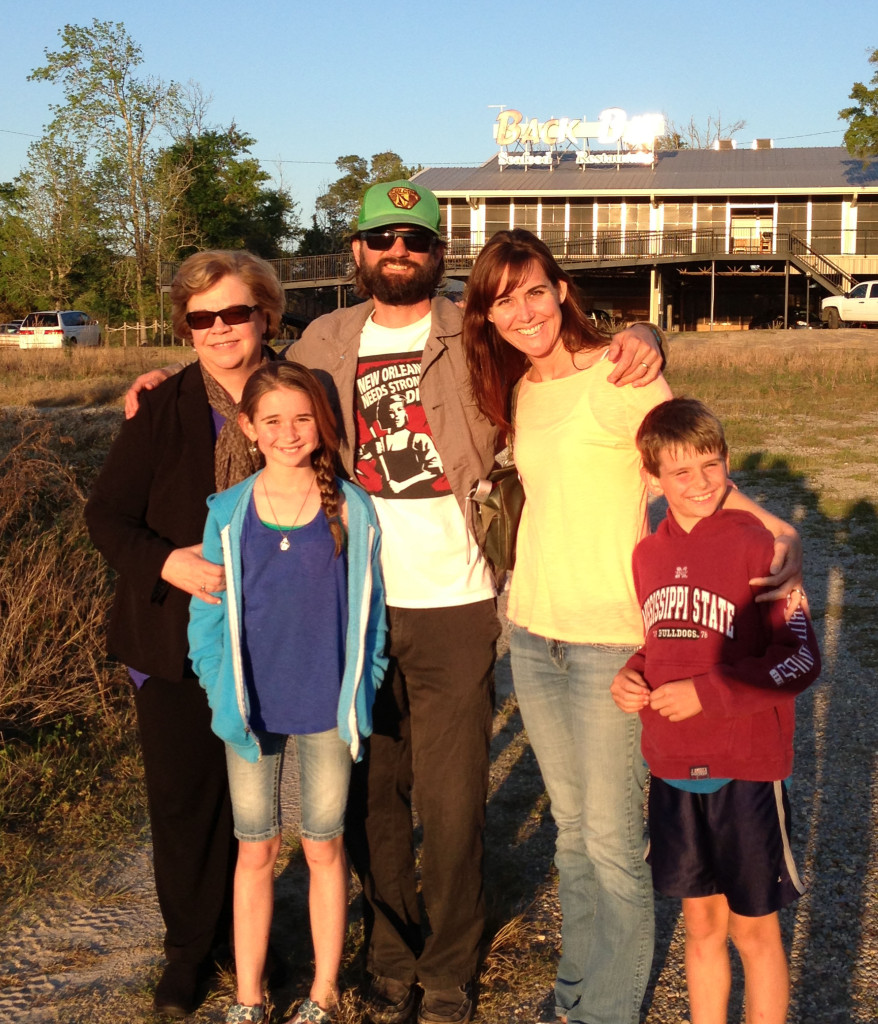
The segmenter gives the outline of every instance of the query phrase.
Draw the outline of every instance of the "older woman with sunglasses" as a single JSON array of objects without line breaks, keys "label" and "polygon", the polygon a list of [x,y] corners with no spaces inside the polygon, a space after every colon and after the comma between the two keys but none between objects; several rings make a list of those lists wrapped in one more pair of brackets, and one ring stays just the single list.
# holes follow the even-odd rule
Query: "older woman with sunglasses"
[{"label": "older woman with sunglasses", "polygon": [[275,358],[264,342],[277,335],[284,304],[283,292],[271,266],[245,251],[196,253],[183,263],[171,286],[174,331],[191,342],[199,359],[156,389],[142,393],[138,415],[122,424],[85,509],[92,541],[119,575],[109,628],[109,653],[129,667],[144,761],[154,856],[155,882],[166,930],[164,944],[167,963],[155,993],[155,1010],[172,1017],[183,1017],[195,1007],[212,970],[217,950],[229,941],[236,848],[228,789],[224,744],[212,732],[208,702],[188,659],[187,631],[190,596],[217,604],[212,592],[223,589],[223,569],[200,556],[207,497],[249,476],[259,465],[233,414],[247,378],[263,360]]}]

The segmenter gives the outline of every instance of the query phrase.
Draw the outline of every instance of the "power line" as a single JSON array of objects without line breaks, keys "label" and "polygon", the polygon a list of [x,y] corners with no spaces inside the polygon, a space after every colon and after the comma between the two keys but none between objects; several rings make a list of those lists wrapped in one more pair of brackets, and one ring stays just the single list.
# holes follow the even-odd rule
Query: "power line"
[{"label": "power line", "polygon": [[841,128],[830,131],[816,132],[807,134],[782,137],[775,137],[775,141],[785,141],[795,139],[807,138],[832,134],[836,134],[845,130],[846,129]]}]

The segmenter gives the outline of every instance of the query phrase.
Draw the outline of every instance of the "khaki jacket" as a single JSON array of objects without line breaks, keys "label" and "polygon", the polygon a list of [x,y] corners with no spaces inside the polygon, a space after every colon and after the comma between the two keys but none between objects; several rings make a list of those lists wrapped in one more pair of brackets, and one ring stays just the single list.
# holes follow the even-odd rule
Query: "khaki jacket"
[{"label": "khaki jacket", "polygon": [[[451,301],[434,297],[431,306],[432,320],[430,333],[421,361],[420,396],[424,411],[451,488],[466,516],[465,498],[477,479],[486,477],[495,462],[499,432],[479,411],[472,396],[461,336],[462,313]],[[340,309],[318,318],[286,352],[287,358],[309,367],[321,378],[333,401],[340,425],[342,461],[347,474],[353,479],[356,446],[355,391],[358,352],[361,332],[374,307],[371,300],[350,308]]]}]

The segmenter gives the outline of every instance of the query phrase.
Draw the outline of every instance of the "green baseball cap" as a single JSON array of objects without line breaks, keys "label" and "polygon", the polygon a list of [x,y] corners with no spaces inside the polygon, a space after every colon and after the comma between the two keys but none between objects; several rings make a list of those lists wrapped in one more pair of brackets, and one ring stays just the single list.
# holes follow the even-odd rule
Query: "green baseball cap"
[{"label": "green baseball cap", "polygon": [[440,236],[440,209],[438,200],[431,191],[403,179],[374,185],[365,194],[358,219],[357,232],[394,225],[410,225],[424,228]]}]

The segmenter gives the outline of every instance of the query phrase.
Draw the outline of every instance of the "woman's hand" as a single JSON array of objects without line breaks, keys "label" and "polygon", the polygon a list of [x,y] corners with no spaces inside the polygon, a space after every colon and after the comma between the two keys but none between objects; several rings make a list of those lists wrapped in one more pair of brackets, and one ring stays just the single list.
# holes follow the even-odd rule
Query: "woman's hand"
[{"label": "woman's hand", "polygon": [[180,369],[180,365],[176,363],[176,368],[172,366],[150,370],[138,376],[126,393],[124,410],[125,418],[130,419],[137,413],[139,406],[139,391],[144,390],[151,390],[158,386]]},{"label": "woman's hand", "polygon": [[798,609],[804,596],[802,572],[803,566],[803,559],[801,537],[793,528],[787,526],[784,531],[775,535],[773,559],[767,576],[755,578],[749,581],[751,585],[772,588],[757,595],[756,602],[761,602],[780,599],[787,599],[786,617],[788,618]]},{"label": "woman's hand", "polygon": [[610,688],[611,694],[617,706],[623,711],[629,713],[636,713],[650,704],[649,690],[641,674],[635,670],[625,667],[616,674]]},{"label": "woman's hand", "polygon": [[220,600],[214,594],[225,590],[224,567],[208,561],[201,556],[202,544],[177,548],[167,558],[162,569],[161,578],[177,588],[210,604],[220,604]]},{"label": "woman's hand", "polygon": [[642,387],[654,381],[661,371],[664,359],[655,331],[652,327],[644,323],[636,323],[614,335],[608,350],[609,361],[616,364],[612,372],[607,378],[609,382],[621,386],[631,384],[635,387]]},{"label": "woman's hand", "polygon": [[774,552],[767,576],[750,579],[749,584],[753,586],[772,588],[757,595],[755,599],[757,603],[782,599],[788,600],[786,612],[787,619],[798,609],[803,593],[802,584],[803,556],[801,537],[793,526],[766,510],[733,485],[728,491],[722,506],[749,512],[762,522],[774,538]]},{"label": "woman's hand", "polygon": [[672,722],[681,721],[695,716],[703,710],[692,678],[677,681],[670,682],[656,688],[649,696],[650,707]]}]

